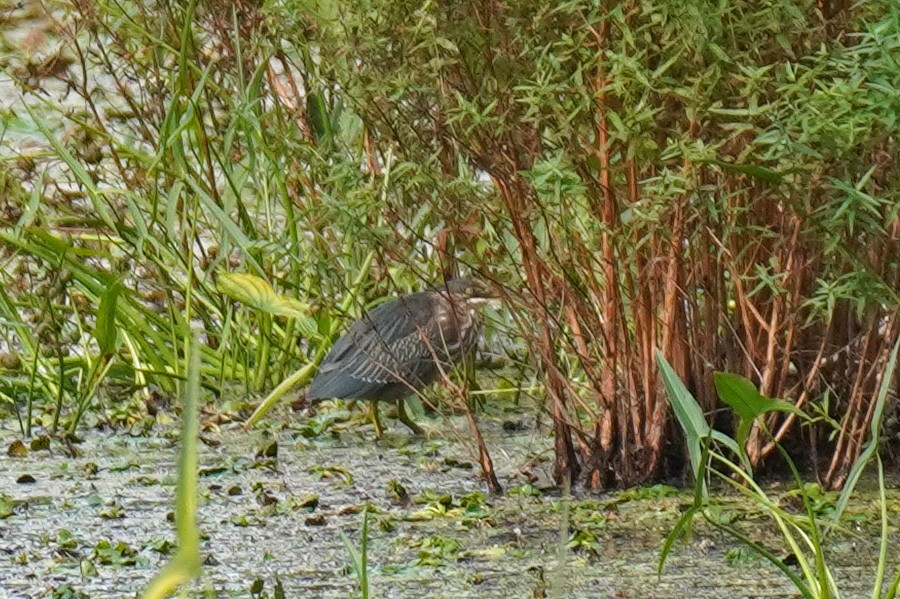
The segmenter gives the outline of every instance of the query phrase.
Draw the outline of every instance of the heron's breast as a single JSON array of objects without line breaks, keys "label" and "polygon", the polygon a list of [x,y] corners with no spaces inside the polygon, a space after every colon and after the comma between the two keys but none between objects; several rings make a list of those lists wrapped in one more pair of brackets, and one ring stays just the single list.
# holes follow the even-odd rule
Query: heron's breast
[{"label": "heron's breast", "polygon": [[468,352],[477,342],[480,331],[480,322],[477,313],[463,306],[457,307],[444,304],[438,311],[437,320],[444,351],[447,357],[453,360],[459,359],[463,353]]}]

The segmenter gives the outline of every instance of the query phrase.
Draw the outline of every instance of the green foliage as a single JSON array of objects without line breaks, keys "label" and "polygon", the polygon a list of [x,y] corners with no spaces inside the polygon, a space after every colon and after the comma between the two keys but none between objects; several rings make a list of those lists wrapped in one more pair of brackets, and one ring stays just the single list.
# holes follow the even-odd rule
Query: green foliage
[{"label": "green foliage", "polygon": [[746,457],[746,444],[749,437],[751,427],[758,417],[776,411],[792,413],[803,417],[803,412],[790,403],[785,401],[766,397],[760,394],[755,385],[744,377],[732,373],[716,372],[714,376],[714,381],[717,392],[721,401],[730,407],[738,417],[739,421],[735,437],[737,445],[743,456]]},{"label": "green foliage", "polygon": [[[277,294],[268,282],[258,277],[243,273],[223,273],[217,280],[217,289],[235,300],[255,309],[272,315],[296,318],[305,318],[309,307],[296,299]],[[308,329],[313,335],[317,334],[314,329]]]},{"label": "green foliage", "polygon": [[454,538],[434,535],[415,540],[411,545],[418,548],[418,555],[415,561],[416,565],[423,566],[433,566],[438,567],[444,564],[447,559],[457,559],[461,549],[459,541]]},{"label": "green foliage", "polygon": [[[779,371],[763,394],[787,398],[789,364],[804,373],[820,342],[829,354],[846,345],[845,331],[877,330],[900,312],[892,228],[900,214],[900,184],[896,178],[900,9],[892,0],[860,2],[829,15],[813,0],[739,0],[723,3],[669,0],[607,5],[574,0],[542,5],[516,0],[482,3],[373,0],[364,4],[269,2],[222,7],[215,3],[73,3],[59,9],[62,57],[76,64],[59,75],[75,109],[52,80],[9,69],[22,88],[22,106],[0,114],[0,211],[8,224],[0,232],[0,349],[0,409],[16,411],[24,435],[36,424],[75,430],[86,411],[123,389],[148,400],[151,385],[173,395],[185,381],[183,339],[202,327],[201,384],[219,394],[268,394],[246,424],[258,423],[287,391],[308,381],[343,324],[386,293],[417,289],[455,270],[479,272],[507,287],[510,302],[487,332],[509,337],[510,359],[522,380],[556,375],[568,384],[557,422],[579,429],[578,461],[641,480],[654,475],[633,459],[662,465],[664,420],[653,348],[683,343],[699,382],[711,372]],[[697,475],[706,431],[687,399],[678,403]],[[866,390],[834,371],[815,378],[835,395],[832,413]],[[613,429],[620,452],[608,452],[592,436],[605,412],[636,423]],[[751,397],[737,444],[742,447],[755,406]],[[695,403],[702,414],[718,400],[709,392]],[[667,389],[684,397],[669,371],[661,371]]]},{"label": "green foliage", "polygon": [[361,541],[358,549],[348,538],[342,531],[340,533],[346,549],[350,558],[350,564],[359,586],[361,599],[369,599],[371,591],[368,575],[369,514],[368,504],[363,509]]},{"label": "green foliage", "polygon": [[[711,428],[702,443],[701,459],[695,490],[694,502],[679,519],[666,539],[660,554],[659,568],[660,572],[675,543],[690,527],[695,517],[701,516],[714,527],[725,532],[784,573],[803,597],[813,599],[840,598],[839,587],[827,559],[827,533],[839,526],[841,518],[861,472],[874,460],[877,466],[881,515],[881,548],[872,591],[872,599],[896,597],[900,583],[899,571],[885,590],[884,580],[888,562],[889,529],[882,460],[876,451],[889,382],[894,378],[900,347],[899,341],[891,353],[875,403],[876,418],[872,425],[872,437],[851,468],[853,479],[843,490],[836,503],[822,492],[821,486],[804,483],[789,455],[776,443],[782,457],[790,468],[796,486],[779,501],[759,485],[748,466],[731,460],[714,446]],[[751,537],[738,526],[732,507],[725,508],[732,514],[727,518],[721,518],[721,504],[706,494],[704,479],[707,473],[752,501],[756,511],[771,520],[778,528],[783,546],[796,560],[796,571],[771,549]],[[739,376],[719,373],[717,384],[720,393],[731,396],[727,401],[742,421],[752,420],[771,411],[787,409],[777,401],[762,397],[751,383]],[[689,403],[694,400],[688,395],[673,393],[669,399],[674,403]],[[688,417],[685,410],[675,409],[676,418]],[[799,514],[789,506],[796,501],[800,507]],[[681,423],[687,432],[695,429]]]},{"label": "green foliage", "polygon": [[100,349],[101,355],[108,356],[113,355],[117,348],[118,332],[115,321],[117,299],[122,290],[121,281],[115,281],[108,288],[104,290],[100,297],[100,303],[97,314],[94,336]]},{"label": "green foliage", "polygon": [[745,455],[744,449],[736,441],[717,431],[712,429],[707,422],[702,409],[669,364],[661,352],[657,351],[656,358],[667,393],[670,404],[681,427],[684,432],[693,473],[697,482],[702,485],[703,493],[706,493],[703,473],[705,469],[705,459],[708,443],[714,440],[722,444],[728,449],[741,456]]},{"label": "green foliage", "polygon": [[705,418],[702,410],[661,352],[657,351],[656,358],[667,393],[677,420],[685,434],[693,473],[697,479],[700,473],[702,454],[701,443],[711,435],[712,430]]},{"label": "green foliage", "polygon": [[181,441],[178,463],[178,477],[175,507],[175,519],[178,550],[172,559],[151,581],[142,595],[145,599],[163,599],[179,586],[194,579],[199,575],[202,563],[199,544],[200,536],[196,521],[197,517],[198,442],[199,430],[200,354],[198,339],[193,337],[186,341],[188,361],[186,368],[188,378],[185,390]]}]

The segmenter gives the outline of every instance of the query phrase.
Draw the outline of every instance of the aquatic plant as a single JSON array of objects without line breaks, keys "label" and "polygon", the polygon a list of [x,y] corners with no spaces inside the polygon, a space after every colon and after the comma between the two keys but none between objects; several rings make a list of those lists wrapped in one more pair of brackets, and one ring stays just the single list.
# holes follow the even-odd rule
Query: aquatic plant
[{"label": "aquatic plant", "polygon": [[[694,501],[679,519],[667,537],[660,554],[659,567],[660,573],[675,543],[689,530],[696,516],[732,537],[779,569],[803,597],[809,599],[840,598],[839,582],[833,574],[826,552],[830,532],[841,529],[841,519],[863,470],[874,461],[876,466],[879,495],[881,534],[879,555],[875,565],[872,599],[894,599],[900,591],[900,569],[885,588],[886,569],[891,562],[888,547],[890,535],[883,464],[879,451],[884,412],[900,349],[900,341],[893,348],[874,402],[874,413],[869,438],[850,471],[849,479],[832,508],[823,514],[818,504],[821,495],[806,484],[787,451],[776,442],[778,453],[790,469],[795,485],[792,496],[799,499],[801,509],[798,514],[785,506],[756,480],[745,451],[748,428],[774,410],[795,410],[795,406],[761,395],[750,382],[727,372],[717,376],[717,389],[723,402],[732,407],[741,422],[735,439],[698,423],[703,415],[700,406],[680,382],[660,352],[657,356],[677,419],[688,437],[695,482]],[[752,503],[743,511],[756,510],[773,522],[781,536],[782,547],[774,549],[755,539],[737,525],[734,518],[717,518],[721,504],[708,490],[707,479],[712,479],[739,493]],[[780,549],[788,552],[796,566],[790,564],[778,554]],[[730,510],[741,509],[731,504]]]}]

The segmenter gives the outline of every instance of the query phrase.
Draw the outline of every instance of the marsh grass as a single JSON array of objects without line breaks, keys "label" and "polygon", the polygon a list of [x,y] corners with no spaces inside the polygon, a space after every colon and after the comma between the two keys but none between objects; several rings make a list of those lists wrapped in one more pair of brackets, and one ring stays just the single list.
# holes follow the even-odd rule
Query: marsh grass
[{"label": "marsh grass", "polygon": [[360,594],[361,599],[369,599],[371,591],[369,580],[368,554],[369,542],[369,532],[368,528],[369,518],[369,507],[368,504],[363,508],[362,519],[361,538],[358,546],[355,544],[341,531],[341,537],[350,560],[350,564],[352,571],[356,578]]},{"label": "marsh grass", "polygon": [[[681,516],[667,537],[660,554],[659,567],[660,574],[676,542],[686,534],[697,516],[715,528],[724,532],[766,560],[784,574],[805,599],[837,599],[841,597],[840,586],[827,557],[828,540],[833,533],[847,533],[842,526],[842,517],[863,471],[874,462],[877,471],[880,529],[879,557],[875,565],[871,598],[876,599],[894,599],[900,589],[900,569],[885,587],[886,569],[891,564],[897,565],[888,549],[890,532],[885,493],[884,467],[879,451],[884,411],[892,378],[896,369],[900,342],[893,349],[874,403],[875,413],[869,439],[850,471],[850,478],[826,516],[821,516],[814,497],[789,454],[781,445],[777,446],[780,455],[789,468],[802,508],[799,513],[786,509],[780,501],[756,481],[745,452],[746,437],[735,439],[696,423],[703,415],[699,405],[680,383],[662,355],[657,355],[676,416],[690,442],[695,483],[693,504]],[[716,517],[720,503],[709,491],[709,478],[750,500],[750,507],[741,508],[748,516],[754,512],[763,516],[778,528],[781,544],[777,548],[761,543],[739,525],[734,517],[726,520]],[[750,384],[719,385],[719,392],[723,401],[734,408],[741,420],[740,430],[749,430],[749,425],[773,410],[785,409],[778,401],[764,397]],[[789,565],[781,553],[786,551],[797,565]],[[726,375],[733,384],[740,379],[733,375]]]},{"label": "marsh grass", "polygon": [[197,523],[197,496],[200,383],[200,358],[199,343],[196,336],[186,341],[187,362],[186,366],[187,382],[183,392],[181,446],[179,452],[175,512],[177,550],[175,556],[152,580],[141,596],[145,599],[164,599],[180,586],[196,578],[201,571],[200,535]]}]

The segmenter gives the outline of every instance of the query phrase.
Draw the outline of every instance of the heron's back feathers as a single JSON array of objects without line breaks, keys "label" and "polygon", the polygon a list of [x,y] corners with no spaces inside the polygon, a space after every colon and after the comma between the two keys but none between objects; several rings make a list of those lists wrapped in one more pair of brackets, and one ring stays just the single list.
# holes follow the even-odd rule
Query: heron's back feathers
[{"label": "heron's back feathers", "polygon": [[477,342],[478,326],[464,305],[455,308],[446,297],[433,292],[420,292],[401,297],[380,305],[351,325],[347,331],[334,345],[322,363],[316,376],[307,391],[307,398],[311,401],[335,398],[344,399],[389,399],[406,395],[434,381],[440,374],[439,362],[448,366]]}]

